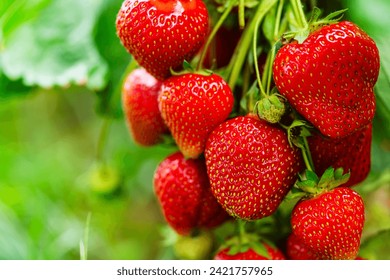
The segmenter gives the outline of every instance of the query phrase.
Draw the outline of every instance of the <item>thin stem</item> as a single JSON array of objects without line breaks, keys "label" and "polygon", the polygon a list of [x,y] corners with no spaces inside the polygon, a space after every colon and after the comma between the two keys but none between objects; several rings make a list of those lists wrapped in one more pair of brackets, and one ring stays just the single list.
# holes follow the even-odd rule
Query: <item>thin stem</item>
[{"label": "thin stem", "polygon": [[290,0],[294,14],[295,17],[300,28],[305,29],[303,28],[307,28],[308,24],[303,8],[303,6],[301,2],[301,0]]},{"label": "thin stem", "polygon": [[282,15],[283,8],[284,4],[284,0],[280,0],[278,8],[276,15],[274,30],[273,35],[274,35],[274,39],[275,41],[270,43],[273,45],[270,54],[269,52],[269,57],[267,57],[266,74],[267,72],[266,81],[266,92],[270,92],[271,88],[272,78],[272,68],[276,50],[275,42],[279,36],[280,26]]},{"label": "thin stem", "polygon": [[241,244],[247,243],[246,242],[246,232],[245,227],[246,221],[240,219],[239,221],[238,219],[238,223],[239,239]]},{"label": "thin stem", "polygon": [[258,20],[263,18],[268,11],[272,8],[272,6],[276,4],[277,0],[263,0],[258,6],[252,21],[251,21],[249,25],[245,30],[237,46],[230,62],[227,68],[227,72],[229,76],[228,83],[231,89],[234,90],[238,77],[240,76],[241,70],[251,44],[253,37],[255,25]]},{"label": "thin stem", "polygon": [[273,34],[276,41],[276,37],[277,39],[279,35],[280,25],[281,25],[282,13],[284,5],[284,0],[280,0],[278,8],[276,15],[276,17],[274,29],[274,34]]},{"label": "thin stem", "polygon": [[304,146],[301,149],[304,162],[307,169],[311,171],[315,172],[314,164],[312,158],[310,150],[307,139],[307,137],[302,137]]},{"label": "thin stem", "polygon": [[245,0],[239,0],[239,7],[238,5],[239,10],[238,14],[239,24],[240,29],[244,29],[245,27]]},{"label": "thin stem", "polygon": [[215,25],[212,31],[208,37],[206,42],[196,69],[198,71],[202,68],[203,64],[205,58],[210,45],[216,34],[230,13],[232,9],[237,3],[238,0],[231,0],[229,4]]},{"label": "thin stem", "polygon": [[268,95],[265,91],[263,87],[260,75],[259,67],[258,63],[257,52],[257,41],[258,31],[261,20],[261,18],[257,18],[259,19],[256,21],[253,38],[252,52],[253,52],[254,65],[258,84],[262,98],[264,98],[268,97]]}]

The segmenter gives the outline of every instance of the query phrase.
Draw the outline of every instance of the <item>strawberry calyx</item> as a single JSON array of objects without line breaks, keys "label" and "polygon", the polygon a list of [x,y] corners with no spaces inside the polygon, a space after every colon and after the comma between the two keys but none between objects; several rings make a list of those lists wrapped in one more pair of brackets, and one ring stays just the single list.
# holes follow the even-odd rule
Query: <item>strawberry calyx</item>
[{"label": "strawberry calyx", "polygon": [[285,43],[291,43],[292,41],[296,41],[301,44],[310,34],[324,26],[336,23],[340,21],[347,9],[339,10],[331,13],[324,18],[320,18],[322,11],[317,7],[314,8],[308,21],[306,18],[301,0],[291,0],[291,6],[293,17],[290,21],[293,31],[287,32],[282,36]]},{"label": "strawberry calyx", "polygon": [[350,176],[349,172],[345,173],[342,167],[335,169],[332,167],[327,168],[320,178],[316,173],[307,169],[304,174],[299,176],[300,177],[296,185],[299,189],[303,191],[309,195],[316,196],[320,194],[331,190],[344,184],[349,180]]},{"label": "strawberry calyx", "polygon": [[271,123],[277,123],[280,121],[286,110],[285,105],[285,99],[281,96],[275,93],[270,95],[263,98],[256,102],[255,106],[254,111],[258,116],[259,118]]},{"label": "strawberry calyx", "polygon": [[209,76],[213,74],[213,71],[208,69],[195,69],[191,64],[191,63],[185,60],[184,59],[182,67],[184,69],[180,71],[175,71],[174,69],[170,68],[170,72],[172,76],[180,76],[186,74],[196,74],[205,76]]},{"label": "strawberry calyx", "polygon": [[265,245],[265,243],[273,248],[272,244],[271,244],[259,236],[254,234],[245,233],[244,235],[236,236],[229,239],[222,245],[221,250],[228,249],[227,254],[232,256],[240,253],[244,253],[251,249],[259,255],[263,256],[267,258],[271,258],[270,257],[269,253]]}]

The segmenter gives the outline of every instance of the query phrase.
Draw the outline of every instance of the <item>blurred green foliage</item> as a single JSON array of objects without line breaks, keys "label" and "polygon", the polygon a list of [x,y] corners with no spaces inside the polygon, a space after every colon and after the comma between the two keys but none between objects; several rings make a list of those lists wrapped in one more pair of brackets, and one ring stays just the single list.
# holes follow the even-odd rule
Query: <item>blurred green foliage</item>
[{"label": "blurred green foliage", "polygon": [[[153,173],[158,163],[176,148],[167,146],[143,148],[134,144],[123,121],[120,100],[120,86],[130,58],[119,42],[115,32],[115,18],[122,0],[91,0],[85,1],[67,0],[2,0],[0,4],[0,259],[80,259],[80,241],[86,247],[89,259],[141,259],[174,258],[171,248],[163,249],[163,238],[168,239],[173,234],[167,230],[153,193],[152,182]],[[362,257],[390,259],[390,251],[378,248],[389,248],[390,207],[390,98],[388,94],[390,69],[390,38],[389,21],[390,3],[385,0],[334,1],[334,6],[348,7],[347,17],[357,23],[376,40],[380,49],[382,61],[382,71],[376,88],[378,107],[377,116],[375,120],[371,176],[357,188],[367,202],[367,221],[363,238]],[[91,169],[99,160],[117,169],[121,177],[119,189],[113,194],[97,194],[91,190],[89,179]],[[314,1],[320,6],[332,11],[331,1]],[[88,214],[91,218],[88,228],[88,244],[84,237]],[[104,149],[99,152],[99,143],[105,136]],[[105,135],[103,127],[108,128]]]}]

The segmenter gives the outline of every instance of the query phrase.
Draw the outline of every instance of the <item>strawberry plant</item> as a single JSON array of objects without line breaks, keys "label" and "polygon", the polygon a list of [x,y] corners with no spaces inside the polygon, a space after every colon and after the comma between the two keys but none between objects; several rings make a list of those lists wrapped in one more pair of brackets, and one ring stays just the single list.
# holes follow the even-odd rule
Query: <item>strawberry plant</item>
[{"label": "strawberry plant", "polygon": [[91,259],[269,259],[275,260],[290,259],[390,259],[387,246],[390,229],[389,185],[390,181],[390,100],[387,93],[390,79],[389,34],[387,16],[390,6],[385,0],[328,1],[288,0],[118,0],[85,1],[37,0],[27,4],[21,0],[4,0],[0,8],[0,200],[0,243],[5,244],[0,253],[0,258]]},{"label": "strawberry plant", "polygon": [[[287,243],[287,256],[297,259],[354,259],[358,256],[365,219],[364,201],[358,192],[352,189],[367,178],[371,167],[372,124],[376,110],[375,86],[379,76],[380,60],[378,46],[368,34],[351,21],[341,20],[346,10],[334,11],[324,18],[319,7],[312,7],[308,18],[300,0],[283,1],[266,0],[250,5],[245,1],[228,0],[220,6],[210,3],[180,1],[176,3],[149,0],[143,1],[125,0],[117,16],[117,33],[123,45],[141,67],[146,68],[162,85],[158,95],[158,116],[162,118],[179,152],[164,159],[157,168],[154,178],[155,192],[165,219],[171,228],[183,239],[203,228],[217,228],[229,224],[238,230],[223,235],[214,259],[286,259],[281,252],[262,239],[273,233],[274,243]],[[228,20],[235,21],[236,34],[230,40],[235,47],[228,63],[219,61],[223,51],[218,43]],[[291,225],[278,236],[274,234],[277,226],[275,218],[264,226],[262,221],[275,216]],[[295,199],[295,206],[288,211],[283,212],[282,202]],[[182,244],[179,256],[186,256]],[[148,135],[141,127],[136,133]],[[128,109],[127,113],[137,114],[136,109]],[[243,220],[252,224],[244,229]],[[142,95],[150,94],[154,90],[148,89]],[[210,31],[204,32],[210,20]],[[213,66],[213,70],[205,69],[205,65]],[[190,16],[195,10],[199,16]]]}]

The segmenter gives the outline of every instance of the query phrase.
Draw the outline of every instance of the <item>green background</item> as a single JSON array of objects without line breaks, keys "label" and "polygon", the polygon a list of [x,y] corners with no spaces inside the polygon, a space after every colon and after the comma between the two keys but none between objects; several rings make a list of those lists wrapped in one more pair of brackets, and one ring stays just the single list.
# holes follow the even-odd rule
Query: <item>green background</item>
[{"label": "green background", "polygon": [[[123,119],[120,101],[120,84],[131,57],[120,44],[115,32],[115,18],[122,0],[2,0],[0,4],[0,259],[80,259],[88,251],[88,259],[149,259],[174,258],[171,247],[164,246],[173,235],[167,230],[153,193],[152,178],[157,164],[175,149],[167,146],[143,148],[133,143]],[[377,42],[381,56],[381,74],[376,87],[377,105],[372,152],[372,170],[368,179],[357,188],[366,202],[367,220],[362,239],[361,256],[371,259],[390,259],[390,56],[390,4],[388,0],[318,1],[318,6],[329,11],[342,7],[349,8],[345,18],[355,21]],[[121,188],[113,194],[101,195],[91,190],[89,176],[93,167],[100,160],[119,171]]]}]

